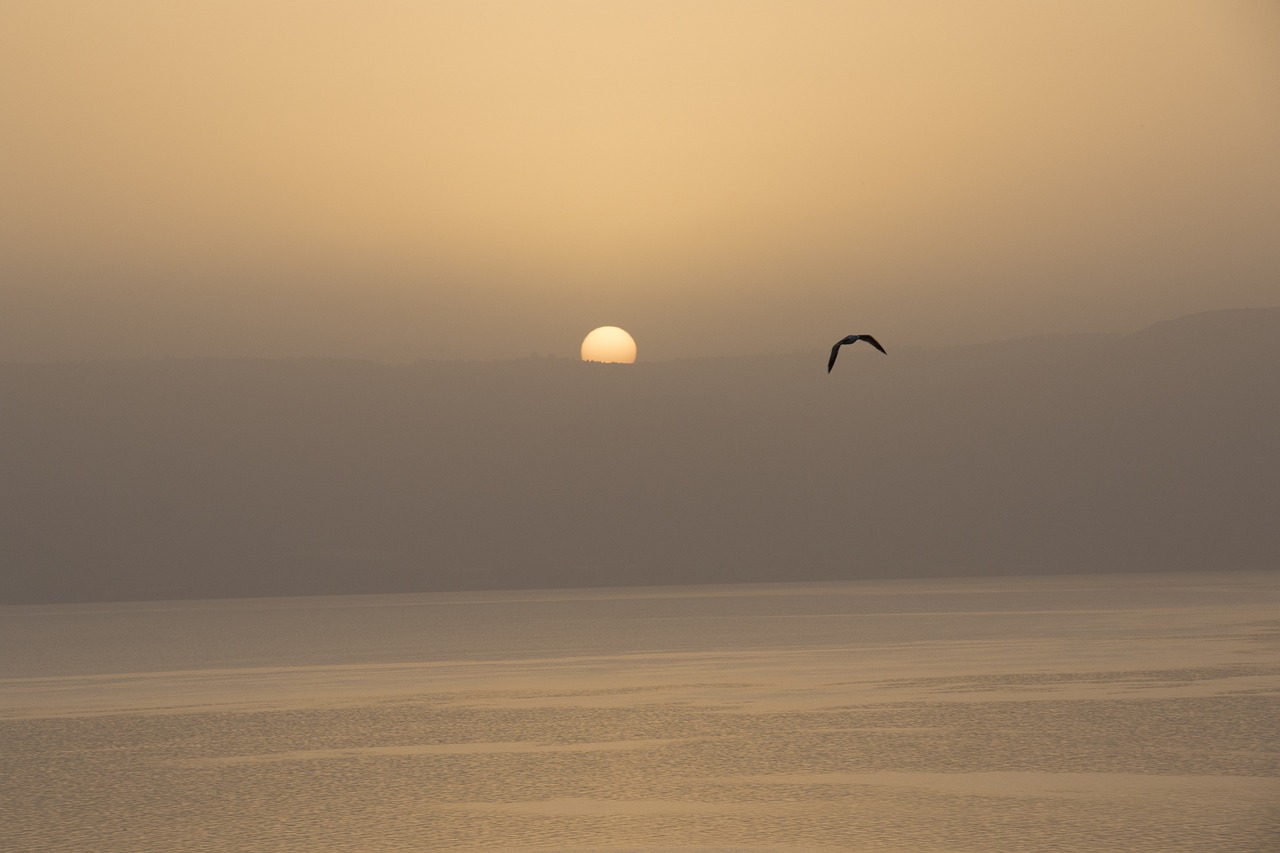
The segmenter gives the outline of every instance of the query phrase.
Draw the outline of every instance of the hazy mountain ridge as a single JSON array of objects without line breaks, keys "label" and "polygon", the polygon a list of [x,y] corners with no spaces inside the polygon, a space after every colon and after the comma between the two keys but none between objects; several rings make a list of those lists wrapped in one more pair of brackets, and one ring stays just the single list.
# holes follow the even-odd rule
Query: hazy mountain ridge
[{"label": "hazy mountain ridge", "polygon": [[432,362],[398,366],[343,360],[213,360],[0,365],[4,530],[0,545],[0,601],[112,599],[891,576],[919,574],[1276,567],[1280,552],[1274,437],[1280,434],[1280,308],[1190,315],[1125,336],[1055,336],[935,350],[846,348],[829,376],[823,352],[603,366],[555,358],[496,363]]}]

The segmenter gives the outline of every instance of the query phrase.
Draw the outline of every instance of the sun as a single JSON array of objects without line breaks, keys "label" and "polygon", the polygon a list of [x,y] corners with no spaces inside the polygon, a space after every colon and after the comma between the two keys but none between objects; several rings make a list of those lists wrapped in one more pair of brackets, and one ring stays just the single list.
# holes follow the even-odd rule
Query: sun
[{"label": "sun", "polygon": [[591,331],[584,339],[581,346],[581,360],[590,362],[619,363],[631,364],[636,361],[637,348],[635,341],[629,333],[617,326],[602,326]]}]

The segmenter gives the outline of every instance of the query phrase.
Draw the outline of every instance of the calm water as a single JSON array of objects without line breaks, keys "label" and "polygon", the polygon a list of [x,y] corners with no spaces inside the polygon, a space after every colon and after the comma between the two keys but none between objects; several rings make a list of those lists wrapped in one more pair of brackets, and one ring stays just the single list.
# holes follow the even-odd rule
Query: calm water
[{"label": "calm water", "polygon": [[1270,851],[1280,849],[1280,574],[1218,573],[244,600],[0,608],[0,847],[7,851],[775,850],[970,851]]}]

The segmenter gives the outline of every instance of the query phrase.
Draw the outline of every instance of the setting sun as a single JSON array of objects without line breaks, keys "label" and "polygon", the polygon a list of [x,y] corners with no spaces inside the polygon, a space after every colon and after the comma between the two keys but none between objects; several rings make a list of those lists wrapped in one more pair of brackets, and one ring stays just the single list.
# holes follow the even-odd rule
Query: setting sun
[{"label": "setting sun", "polygon": [[591,331],[584,339],[581,346],[581,357],[583,361],[610,363],[635,363],[637,351],[636,342],[628,332],[616,326],[602,326]]}]

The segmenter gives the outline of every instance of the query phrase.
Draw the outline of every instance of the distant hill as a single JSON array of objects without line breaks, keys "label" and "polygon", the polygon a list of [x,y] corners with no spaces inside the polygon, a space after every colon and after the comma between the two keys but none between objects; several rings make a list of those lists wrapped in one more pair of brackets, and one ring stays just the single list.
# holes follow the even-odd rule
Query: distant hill
[{"label": "distant hill", "polygon": [[0,365],[0,602],[22,602],[825,579],[932,575],[1280,567],[1280,308],[1207,313],[1168,321],[1128,336],[1055,336],[934,350],[847,348],[828,376],[825,347],[799,354],[602,366],[554,358],[495,363],[438,362],[401,366],[329,360],[219,360]]}]

